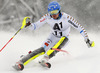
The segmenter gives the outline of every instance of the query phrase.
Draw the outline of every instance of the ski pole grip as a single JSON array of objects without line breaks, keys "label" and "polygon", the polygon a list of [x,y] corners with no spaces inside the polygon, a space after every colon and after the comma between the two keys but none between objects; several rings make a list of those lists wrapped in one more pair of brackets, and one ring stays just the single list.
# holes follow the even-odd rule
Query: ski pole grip
[{"label": "ski pole grip", "polygon": [[26,23],[30,21],[30,17],[25,17],[22,22],[21,30],[22,29],[25,27]]}]

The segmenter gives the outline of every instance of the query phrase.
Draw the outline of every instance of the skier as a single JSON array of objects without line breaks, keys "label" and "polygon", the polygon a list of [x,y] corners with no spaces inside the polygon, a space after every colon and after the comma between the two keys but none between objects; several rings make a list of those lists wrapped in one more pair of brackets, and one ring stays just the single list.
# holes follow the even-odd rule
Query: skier
[{"label": "skier", "polygon": [[35,50],[30,52],[15,64],[15,66],[12,66],[17,70],[23,70],[25,65],[29,63],[32,60],[38,57],[39,56],[44,54],[44,56],[41,61],[38,62],[42,65],[42,66],[50,68],[51,66],[51,64],[47,61],[54,56],[55,56],[55,54],[59,51],[53,50],[52,50],[53,48],[58,49],[60,49],[67,45],[69,40],[70,28],[71,26],[78,30],[82,36],[83,36],[88,47],[94,47],[94,42],[90,41],[88,36],[84,28],[71,16],[70,15],[63,12],[61,12],[61,8],[58,2],[54,1],[52,2],[48,5],[48,14],[44,15],[40,20],[34,23],[30,23],[30,20],[28,23],[27,22],[25,27],[30,26],[28,27],[34,30],[38,29],[40,27],[44,24],[46,23],[50,25],[51,29],[50,35],[49,36],[46,40],[41,47]]}]

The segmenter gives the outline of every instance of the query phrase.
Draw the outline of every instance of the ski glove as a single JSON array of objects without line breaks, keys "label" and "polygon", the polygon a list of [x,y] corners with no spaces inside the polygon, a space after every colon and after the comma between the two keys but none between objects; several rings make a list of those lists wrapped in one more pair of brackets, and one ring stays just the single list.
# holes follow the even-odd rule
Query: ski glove
[{"label": "ski glove", "polygon": [[86,45],[87,43],[88,48],[92,47],[96,46],[95,45],[94,41],[90,41],[89,39],[85,39]]},{"label": "ski glove", "polygon": [[27,24],[26,22],[25,28],[31,24],[29,20]]}]

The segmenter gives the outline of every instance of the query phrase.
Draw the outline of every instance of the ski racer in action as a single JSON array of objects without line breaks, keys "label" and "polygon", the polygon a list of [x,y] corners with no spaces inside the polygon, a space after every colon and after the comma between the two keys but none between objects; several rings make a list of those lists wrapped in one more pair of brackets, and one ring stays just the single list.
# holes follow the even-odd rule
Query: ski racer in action
[{"label": "ski racer in action", "polygon": [[58,2],[54,1],[52,2],[48,5],[48,14],[44,15],[41,19],[34,23],[30,23],[30,20],[28,23],[27,22],[25,27],[31,26],[29,27],[34,30],[35,30],[39,28],[44,24],[46,23],[50,25],[51,29],[51,31],[49,37],[44,42],[41,47],[33,51],[32,51],[25,56],[14,65],[16,66],[12,66],[17,70],[23,70],[25,65],[29,63],[32,59],[33,60],[39,56],[43,55],[44,53],[44,57],[39,62],[42,66],[50,68],[51,66],[51,64],[47,61],[54,56],[55,56],[55,54],[59,51],[53,50],[53,48],[57,49],[61,49],[68,44],[69,40],[70,28],[73,27],[79,31],[82,36],[83,36],[88,47],[94,47],[94,42],[90,41],[89,37],[88,37],[87,33],[83,27],[71,16],[70,15],[63,12],[61,12],[61,8]]}]

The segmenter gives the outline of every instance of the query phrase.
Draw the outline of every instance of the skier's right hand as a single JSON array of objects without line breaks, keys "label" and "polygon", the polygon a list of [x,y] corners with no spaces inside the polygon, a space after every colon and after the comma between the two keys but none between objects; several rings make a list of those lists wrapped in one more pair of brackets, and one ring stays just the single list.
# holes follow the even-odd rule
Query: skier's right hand
[{"label": "skier's right hand", "polygon": [[30,25],[31,25],[30,21],[29,20],[27,24],[26,22],[25,28]]}]

